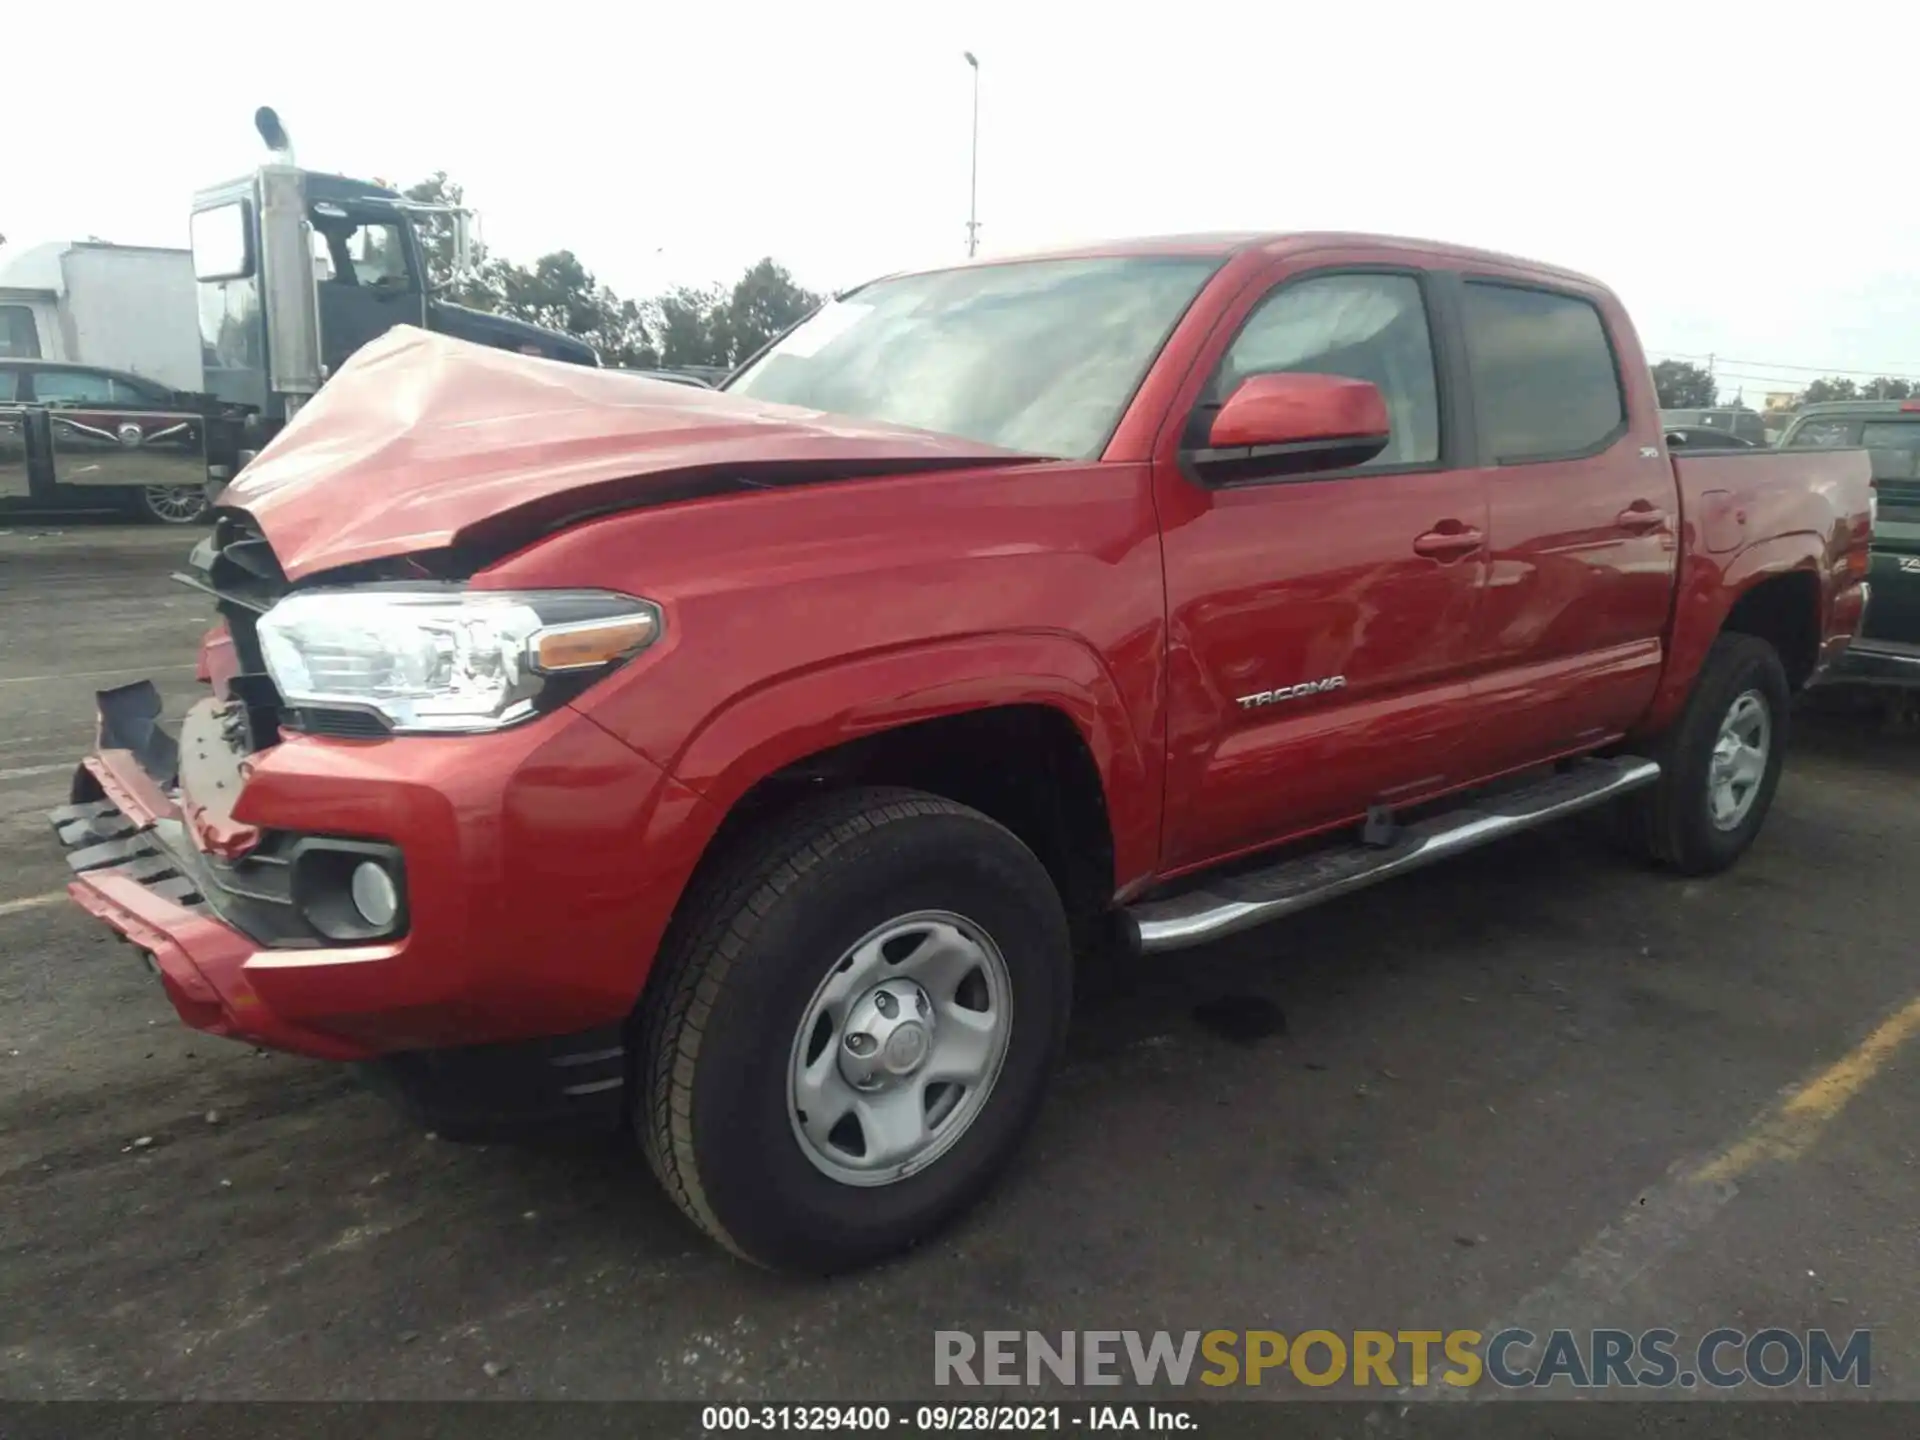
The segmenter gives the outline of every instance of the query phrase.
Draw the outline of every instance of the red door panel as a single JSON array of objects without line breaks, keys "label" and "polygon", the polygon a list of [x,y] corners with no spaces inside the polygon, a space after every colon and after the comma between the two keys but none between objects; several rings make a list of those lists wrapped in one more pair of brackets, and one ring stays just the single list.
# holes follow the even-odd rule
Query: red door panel
[{"label": "red door panel", "polygon": [[[1497,773],[1615,738],[1646,710],[1659,679],[1676,566],[1677,492],[1671,465],[1657,441],[1657,417],[1632,416],[1619,375],[1640,356],[1616,353],[1626,332],[1604,294],[1469,281],[1462,314],[1487,467],[1490,568],[1476,645],[1481,671],[1474,688],[1477,717],[1464,763],[1477,774]],[[1557,448],[1577,452],[1564,458],[1528,458]]]},{"label": "red door panel", "polygon": [[1280,372],[1333,374],[1374,383],[1387,403],[1392,434],[1386,450],[1366,464],[1310,477],[1275,477],[1229,488],[1210,488],[1181,466],[1176,445],[1158,457],[1155,490],[1162,524],[1169,627],[1168,758],[1162,870],[1181,871],[1356,818],[1370,806],[1430,793],[1455,782],[1485,572],[1486,499],[1483,473],[1456,468],[1431,286],[1405,258],[1383,248],[1274,268],[1220,324],[1211,354],[1203,356],[1182,439],[1197,445],[1212,409],[1249,375]]},{"label": "red door panel", "polygon": [[[1185,517],[1164,535],[1171,643],[1167,817],[1163,845],[1164,868],[1175,871],[1350,818],[1370,804],[1444,788],[1454,773],[1483,564],[1475,553],[1443,561],[1416,553],[1417,538],[1450,522],[1485,529],[1484,498],[1477,473],[1427,473],[1354,477],[1208,493],[1175,476]],[[1339,687],[1263,700],[1268,692],[1338,679]]]}]

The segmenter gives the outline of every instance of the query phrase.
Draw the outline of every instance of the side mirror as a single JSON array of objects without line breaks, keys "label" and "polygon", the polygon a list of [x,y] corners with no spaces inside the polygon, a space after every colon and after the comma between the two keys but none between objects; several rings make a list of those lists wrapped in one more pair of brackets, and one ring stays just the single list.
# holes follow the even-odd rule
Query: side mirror
[{"label": "side mirror", "polygon": [[253,272],[254,262],[250,208],[246,201],[237,200],[192,213],[190,221],[190,246],[196,281],[211,282],[248,277]]},{"label": "side mirror", "polygon": [[1372,383],[1331,375],[1302,373],[1252,375],[1235,388],[1212,418],[1205,447],[1186,451],[1187,461],[1208,484],[1225,484],[1355,466],[1379,456],[1391,438],[1391,424],[1383,396]]}]

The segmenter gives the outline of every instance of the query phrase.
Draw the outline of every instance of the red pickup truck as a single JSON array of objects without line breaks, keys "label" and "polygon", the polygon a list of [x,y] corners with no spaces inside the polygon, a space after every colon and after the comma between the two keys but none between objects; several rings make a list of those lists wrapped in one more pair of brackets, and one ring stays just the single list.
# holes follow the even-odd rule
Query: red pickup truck
[{"label": "red pickup truck", "polygon": [[710,1235],[757,1263],[827,1271],[899,1250],[963,1208],[1006,1162],[1039,1106],[1067,1021],[1076,956],[1174,952],[1603,802],[1645,855],[1692,875],[1726,867],[1754,840],[1780,776],[1791,698],[1849,645],[1866,605],[1870,465],[1864,451],[1669,456],[1645,357],[1615,296],[1579,275],[1468,249],[1351,235],[1158,239],[885,278],[829,304],[711,391],[542,361],[400,329],[364,348],[232,486],[189,575],[224,617],[201,651],[209,692],[171,729],[149,684],[102,694],[99,743],[54,822],[72,854],[74,898],[144,951],[188,1024],[262,1045],[361,1064],[443,1128],[584,1113],[632,1127],[673,1199]]}]

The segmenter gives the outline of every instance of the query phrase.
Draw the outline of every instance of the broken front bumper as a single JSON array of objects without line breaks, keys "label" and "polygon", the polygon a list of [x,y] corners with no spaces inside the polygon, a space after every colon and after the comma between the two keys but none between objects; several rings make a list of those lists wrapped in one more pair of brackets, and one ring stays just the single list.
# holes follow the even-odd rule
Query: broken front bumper
[{"label": "broken front bumper", "polygon": [[[667,865],[670,847],[649,844],[650,828],[682,816],[697,799],[584,716],[564,708],[513,729],[482,735],[341,741],[285,732],[267,749],[248,751],[237,705],[209,695],[187,711],[176,742],[160,725],[160,695],[145,683],[100,695],[99,747],[80,764],[69,804],[51,816],[74,873],[70,895],[148,956],[183,1020],[213,1033],[322,1058],[354,1060],[549,1039],[625,1023],[691,861]],[[344,853],[386,855],[403,883],[404,921],[382,938],[328,939],[303,881],[307,856]]]},{"label": "broken front bumper", "polygon": [[209,699],[191,712],[181,734],[201,770],[215,767],[225,752],[224,778],[211,781],[216,791],[229,790],[225,808],[215,812],[184,809],[179,784],[181,745],[160,724],[162,700],[150,681],[99,693],[98,749],[79,763],[71,788],[72,801],[49,815],[76,878],[67,889],[72,899],[142,951],[183,1021],[206,1032],[330,1059],[360,1059],[370,1052],[361,1044],[285,1022],[266,1006],[248,976],[248,965],[263,948],[216,913],[208,896],[226,894],[209,853],[196,844],[196,827],[217,846],[251,838],[232,823],[228,811],[241,780],[239,758],[221,721],[224,707]]}]

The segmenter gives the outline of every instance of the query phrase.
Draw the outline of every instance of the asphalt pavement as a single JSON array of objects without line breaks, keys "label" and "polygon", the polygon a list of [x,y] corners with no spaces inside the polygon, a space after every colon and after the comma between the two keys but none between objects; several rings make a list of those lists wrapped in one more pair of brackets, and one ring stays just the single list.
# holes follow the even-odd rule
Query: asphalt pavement
[{"label": "asphalt pavement", "polygon": [[825,1282],[770,1277],[722,1255],[680,1220],[629,1145],[457,1145],[420,1133],[340,1068],[221,1041],[182,1027],[134,952],[64,900],[65,866],[44,821],[90,737],[93,690],[152,674],[173,702],[186,699],[209,601],[167,579],[192,537],[156,528],[52,521],[0,529],[0,1396],[11,1398],[688,1398],[750,1401],[926,1397],[938,1330],[1485,1330],[1509,1321],[1545,1328],[1872,1330],[1872,1396],[1920,1398],[1915,1116],[1920,1115],[1920,974],[1912,942],[1920,869],[1920,740],[1847,712],[1804,716],[1773,815],[1755,851],[1726,877],[1679,881],[1618,860],[1578,823],[1524,838],[1225,944],[1144,967],[1079,1013],[1067,1064],[1031,1145],[989,1201],[932,1243],[886,1267]]}]

